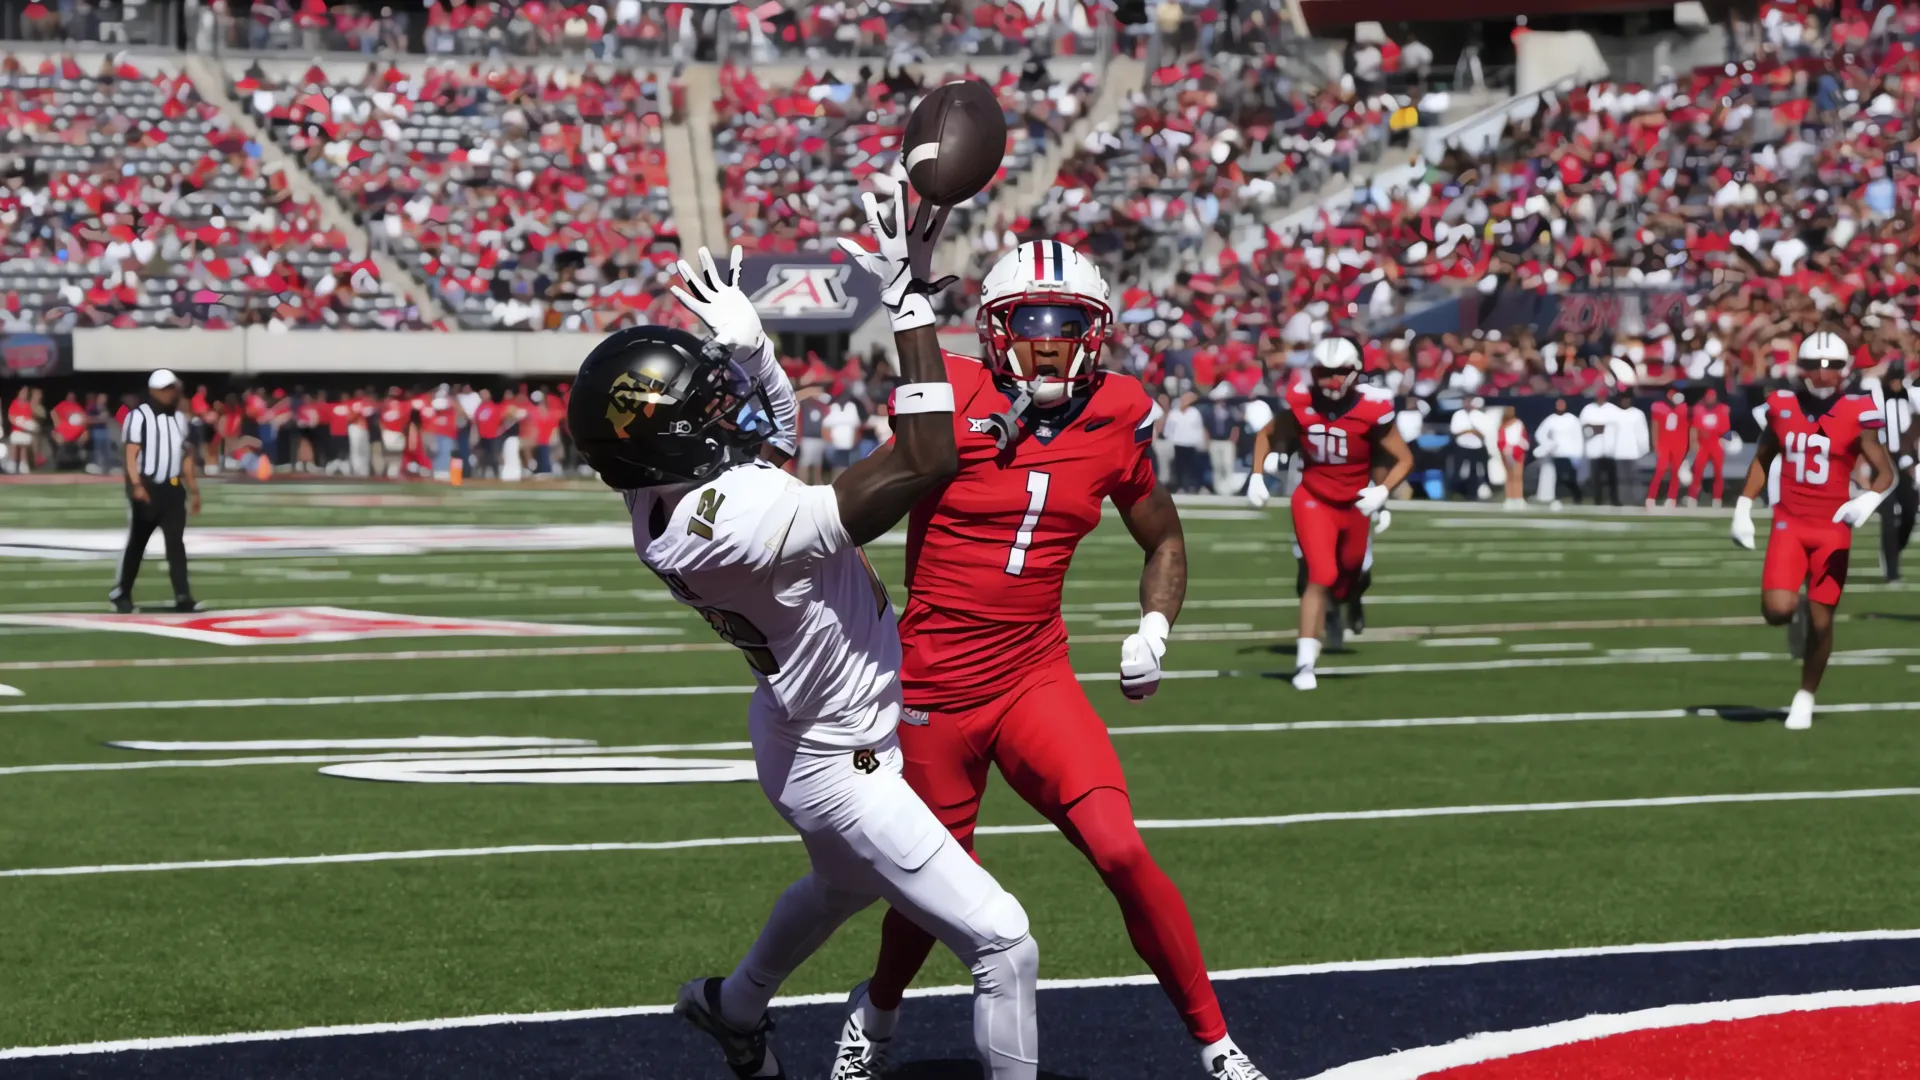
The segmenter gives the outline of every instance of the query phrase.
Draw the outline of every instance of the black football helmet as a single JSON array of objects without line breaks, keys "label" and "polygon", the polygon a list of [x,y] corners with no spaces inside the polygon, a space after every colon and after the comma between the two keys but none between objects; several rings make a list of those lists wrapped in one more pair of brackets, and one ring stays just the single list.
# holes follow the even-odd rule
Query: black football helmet
[{"label": "black football helmet", "polygon": [[706,481],[733,464],[750,458],[773,432],[770,402],[723,345],[665,326],[641,326],[617,332],[595,348],[579,369],[568,404],[568,426],[583,457],[610,487],[621,490]]}]

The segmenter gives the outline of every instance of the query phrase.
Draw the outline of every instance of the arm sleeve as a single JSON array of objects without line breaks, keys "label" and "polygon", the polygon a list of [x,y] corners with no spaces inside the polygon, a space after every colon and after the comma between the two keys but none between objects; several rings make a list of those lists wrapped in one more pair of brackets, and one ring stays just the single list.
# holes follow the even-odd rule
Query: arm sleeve
[{"label": "arm sleeve", "polygon": [[821,559],[853,546],[852,539],[842,522],[835,489],[831,485],[803,486],[797,484],[792,488],[790,521],[778,546],[777,561],[783,563]]},{"label": "arm sleeve", "polygon": [[1130,466],[1122,476],[1111,494],[1112,500],[1116,506],[1125,509],[1151,494],[1156,484],[1152,453],[1149,444],[1136,444],[1134,458]]},{"label": "arm sleeve", "polygon": [[770,339],[762,335],[758,345],[736,351],[736,359],[754,380],[765,389],[772,412],[772,418],[776,431],[767,441],[772,445],[791,456],[797,452],[797,431],[798,405],[791,382],[779,364]]}]

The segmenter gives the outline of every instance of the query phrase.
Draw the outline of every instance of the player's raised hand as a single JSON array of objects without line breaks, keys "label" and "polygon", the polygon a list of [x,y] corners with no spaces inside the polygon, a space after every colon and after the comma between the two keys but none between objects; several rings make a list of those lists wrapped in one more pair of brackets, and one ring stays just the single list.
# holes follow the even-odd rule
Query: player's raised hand
[{"label": "player's raised hand", "polygon": [[1376,484],[1371,484],[1360,489],[1354,505],[1355,509],[1370,517],[1383,509],[1389,497],[1390,493],[1386,487]]},{"label": "player's raised hand", "polygon": [[742,247],[732,247],[727,274],[721,274],[708,248],[703,246],[698,250],[699,272],[682,259],[677,262],[676,270],[686,287],[672,286],[671,292],[681,304],[705,323],[717,341],[734,348],[757,346],[764,338],[764,331],[756,308],[739,284],[743,254]]},{"label": "player's raised hand", "polygon": [[874,253],[850,238],[840,237],[838,244],[859,266],[883,281],[882,300],[890,315],[893,329],[897,332],[933,324],[934,318],[928,298],[958,280],[951,275],[932,281],[932,260],[950,210],[922,200],[911,216],[908,209],[910,186],[904,168],[897,165],[890,177],[895,189],[890,208],[884,211],[872,190],[861,194],[870,232],[879,247]]},{"label": "player's raised hand", "polygon": [[1383,507],[1373,517],[1372,533],[1376,535],[1382,534],[1390,528],[1392,520],[1392,515],[1390,510]]},{"label": "player's raised hand", "polygon": [[1170,625],[1164,614],[1150,610],[1142,617],[1138,631],[1122,642],[1120,681],[1122,692],[1130,701],[1139,702],[1156,693],[1161,677],[1160,659],[1164,656]]},{"label": "player's raised hand", "polygon": [[1271,496],[1267,484],[1265,474],[1255,470],[1249,477],[1247,493],[1250,504],[1256,508],[1264,508]]},{"label": "player's raised hand", "polygon": [[1736,501],[1730,532],[1731,538],[1735,545],[1747,550],[1753,550],[1755,546],[1755,528],[1752,517],[1753,499],[1742,495]]}]

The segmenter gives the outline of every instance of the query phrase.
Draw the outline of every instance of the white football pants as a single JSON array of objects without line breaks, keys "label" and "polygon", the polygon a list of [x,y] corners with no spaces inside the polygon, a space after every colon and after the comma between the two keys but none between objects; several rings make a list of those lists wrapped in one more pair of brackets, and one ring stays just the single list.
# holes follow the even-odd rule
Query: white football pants
[{"label": "white football pants", "polygon": [[1034,1080],[1037,1073],[1036,984],[1039,954],[1021,904],[964,851],[904,780],[897,737],[865,750],[820,751],[794,748],[773,727],[785,721],[757,694],[749,718],[761,786],[776,809],[803,838],[813,869],[782,893],[761,933],[722,991],[728,1023],[755,1024],[780,985],[850,917],[882,898],[943,942],[971,971],[976,986],[973,1023],[976,1048],[992,1080]]}]

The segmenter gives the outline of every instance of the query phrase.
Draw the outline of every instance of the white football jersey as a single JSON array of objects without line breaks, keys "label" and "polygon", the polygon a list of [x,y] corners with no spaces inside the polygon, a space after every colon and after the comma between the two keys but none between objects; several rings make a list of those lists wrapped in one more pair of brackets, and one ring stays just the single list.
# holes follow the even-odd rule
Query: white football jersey
[{"label": "white football jersey", "polygon": [[741,650],[760,685],[758,693],[785,721],[773,726],[776,738],[811,749],[833,750],[874,746],[892,733],[899,718],[901,649],[895,617],[885,589],[841,523],[835,489],[809,486],[765,461],[736,466],[710,482],[679,494],[679,487],[625,492],[637,554],[678,599],[703,615],[723,639]]}]

